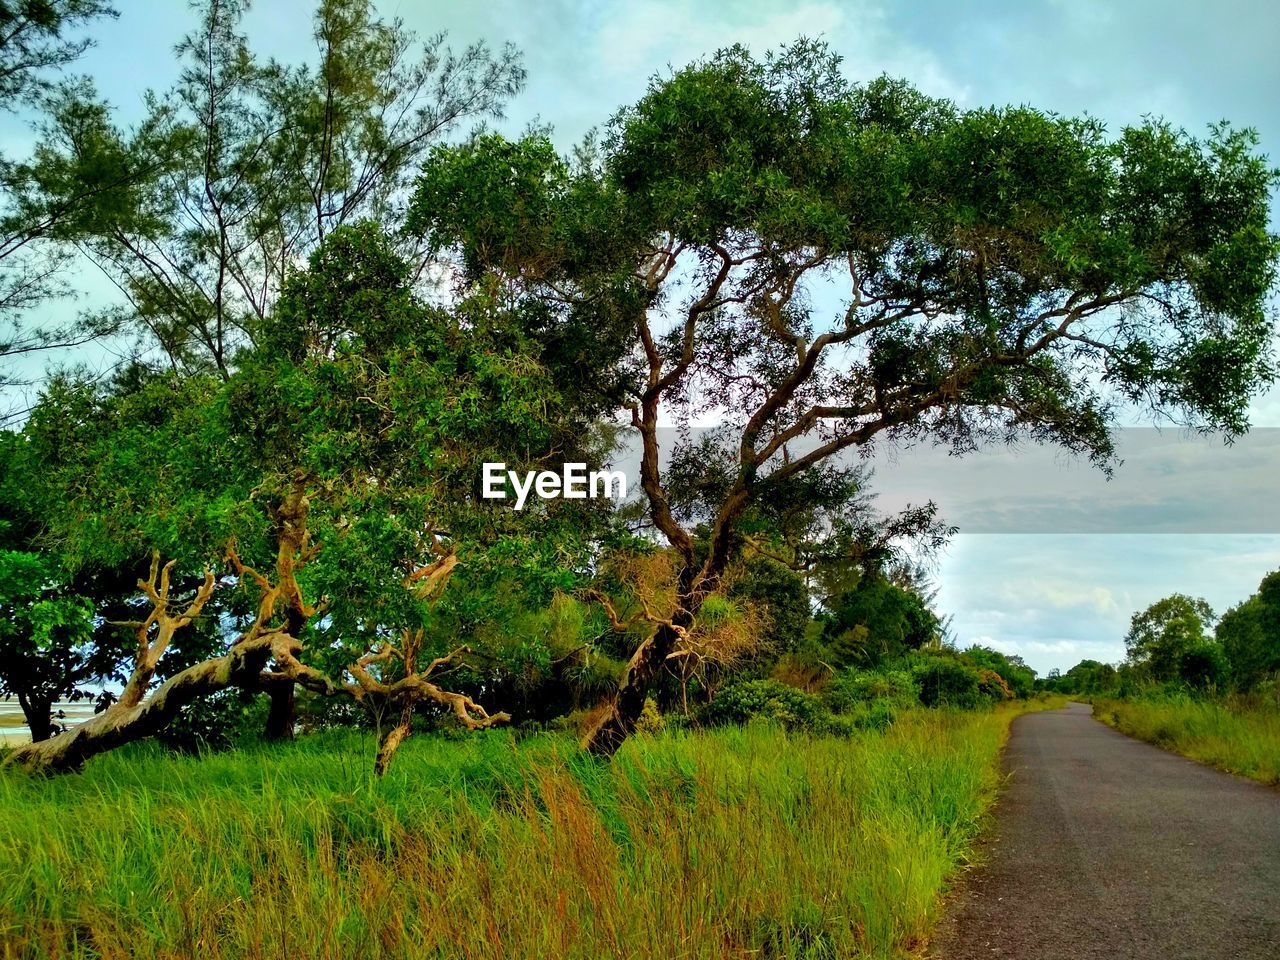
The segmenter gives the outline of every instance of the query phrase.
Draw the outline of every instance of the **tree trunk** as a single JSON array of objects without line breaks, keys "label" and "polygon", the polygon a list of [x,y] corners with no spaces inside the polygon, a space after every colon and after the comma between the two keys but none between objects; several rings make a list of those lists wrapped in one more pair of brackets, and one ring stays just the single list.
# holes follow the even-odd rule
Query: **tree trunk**
[{"label": "tree trunk", "polygon": [[33,699],[20,694],[18,700],[31,735],[32,742],[36,743],[48,740],[53,736],[54,730],[52,715],[53,701],[46,699]]},{"label": "tree trunk", "polygon": [[264,733],[266,739],[270,741],[293,740],[296,715],[295,690],[295,682],[290,679],[274,680],[269,688],[270,706]]},{"label": "tree trunk", "polygon": [[404,740],[410,735],[412,726],[412,719],[414,707],[412,703],[408,703],[403,707],[399,723],[383,737],[379,749],[375,762],[375,774],[380,777],[385,774],[395,753]]},{"label": "tree trunk", "polygon": [[193,666],[164,681],[143,703],[131,704],[120,701],[64,734],[38,743],[25,744],[15,749],[4,764],[19,766],[32,772],[55,773],[77,770],[90,758],[128,743],[151,736],[161,730],[188,704],[201,697],[232,686],[254,686],[272,653],[272,645],[281,639],[292,640],[279,634],[268,634],[235,644],[226,655]]},{"label": "tree trunk", "polygon": [[611,757],[632,733],[641,714],[649,688],[680,640],[680,633],[675,627],[684,629],[692,624],[694,614],[682,603],[671,625],[663,624],[637,648],[630,661],[625,675],[609,711],[600,722],[587,736],[583,744],[584,748],[597,756]]}]

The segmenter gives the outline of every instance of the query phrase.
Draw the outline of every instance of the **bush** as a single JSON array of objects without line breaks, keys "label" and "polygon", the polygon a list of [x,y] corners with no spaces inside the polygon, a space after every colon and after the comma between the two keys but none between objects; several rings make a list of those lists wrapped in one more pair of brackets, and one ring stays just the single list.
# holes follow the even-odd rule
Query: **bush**
[{"label": "bush", "polygon": [[260,736],[265,727],[269,704],[267,699],[239,689],[229,689],[191,703],[156,737],[161,743],[178,752],[193,753],[228,749],[246,743]]},{"label": "bush", "polygon": [[1202,643],[1182,653],[1178,661],[1179,679],[1190,689],[1204,691],[1225,685],[1228,675],[1228,664],[1221,645],[1214,643]]},{"label": "bush", "polygon": [[[1008,689],[1012,698],[1025,699],[1032,695],[1036,687],[1035,672],[1018,657],[1012,657],[991,648],[978,645],[974,645],[961,652],[961,659],[981,670],[989,670],[999,675],[1003,682],[1002,686]],[[993,688],[990,694],[996,699],[1003,698],[1001,689]],[[1096,664],[1106,670],[1105,665]]]},{"label": "bush", "polygon": [[773,680],[753,680],[732,684],[719,691],[703,711],[703,721],[714,725],[746,722],[759,718],[775,721],[790,729],[819,729],[827,719],[827,713],[818,697]]},{"label": "bush", "polygon": [[865,730],[885,731],[897,721],[901,705],[886,699],[882,699],[858,704],[848,712],[832,716],[831,724],[842,729],[831,731],[845,734]]},{"label": "bush", "polygon": [[980,677],[978,670],[950,657],[942,656],[921,657],[913,666],[913,675],[919,688],[919,700],[926,706],[950,705],[965,708],[974,708],[981,702]]},{"label": "bush", "polygon": [[646,698],[635,728],[637,733],[656,733],[664,729],[665,723],[664,716],[659,710],[653,698]]},{"label": "bush", "polygon": [[905,707],[915,703],[918,698],[917,685],[910,673],[900,669],[877,671],[847,670],[838,673],[827,685],[822,692],[823,699],[829,709],[837,713],[845,713],[855,711],[867,704],[884,700],[891,706]]},{"label": "bush", "polygon": [[979,668],[979,692],[989,699],[996,702],[1014,699],[1015,695],[1003,677],[996,671],[984,668]]}]

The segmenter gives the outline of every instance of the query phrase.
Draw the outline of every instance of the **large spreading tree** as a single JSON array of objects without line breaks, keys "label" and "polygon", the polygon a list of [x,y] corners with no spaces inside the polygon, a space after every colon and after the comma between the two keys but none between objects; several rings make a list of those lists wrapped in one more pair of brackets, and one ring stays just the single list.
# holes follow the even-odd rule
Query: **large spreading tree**
[{"label": "large spreading tree", "polygon": [[[828,459],[884,441],[928,441],[971,452],[989,441],[1040,440],[1087,455],[1106,468],[1113,458],[1111,427],[1143,412],[1234,436],[1247,428],[1247,403],[1272,377],[1266,296],[1274,278],[1278,239],[1268,231],[1269,192],[1278,180],[1250,132],[1216,125],[1203,140],[1154,119],[1109,135],[1101,123],[1022,107],[963,109],[890,79],[852,85],[826,47],[802,41],[760,60],[738,47],[654,81],[643,99],[614,118],[602,142],[566,162],[536,136],[513,142],[492,135],[433,153],[419,185],[409,224],[438,251],[452,251],[470,283],[486,276],[551,313],[599,315],[600,337],[625,337],[637,366],[624,407],[641,445],[640,478],[652,526],[678,556],[677,601],[635,650],[611,707],[586,742],[593,751],[612,754],[633,730],[649,691],[740,548],[741,520],[762,497],[790,487]],[[658,430],[693,414],[722,421],[720,456],[733,465],[702,538],[675,516],[665,475]]]}]

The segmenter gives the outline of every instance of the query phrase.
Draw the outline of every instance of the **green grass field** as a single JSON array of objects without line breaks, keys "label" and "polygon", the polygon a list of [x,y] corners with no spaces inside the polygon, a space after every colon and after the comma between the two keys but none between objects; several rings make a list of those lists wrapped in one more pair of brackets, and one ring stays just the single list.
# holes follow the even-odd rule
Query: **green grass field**
[{"label": "green grass field", "polygon": [[8,771],[0,777],[0,955],[8,957],[351,957],[664,958],[901,956],[919,948],[930,932],[947,878],[968,860],[998,779],[998,754],[1016,707],[981,713],[916,711],[885,732],[840,739],[788,735],[770,726],[638,737],[609,765],[580,754],[568,740],[548,736],[518,741],[502,732],[456,740],[421,735],[408,742],[383,782],[369,777],[371,742],[354,733],[311,736],[290,745],[181,759],[147,745],[97,759],[82,774],[41,781]]},{"label": "green grass field", "polygon": [[1274,706],[1235,700],[1225,702],[1178,698],[1157,700],[1094,700],[1094,715],[1104,722],[1122,732],[1219,768],[1271,785],[1280,784],[1280,711]]}]

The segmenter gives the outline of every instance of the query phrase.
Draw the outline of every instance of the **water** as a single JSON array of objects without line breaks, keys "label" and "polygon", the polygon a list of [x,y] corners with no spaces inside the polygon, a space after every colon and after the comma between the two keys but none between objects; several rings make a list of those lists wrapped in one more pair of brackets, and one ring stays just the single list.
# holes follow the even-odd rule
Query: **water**
[{"label": "water", "polygon": [[[20,707],[16,699],[0,698],[0,740],[11,742],[25,742],[30,740],[30,729],[26,724]],[[77,724],[93,716],[93,700],[83,700],[76,702],[61,702],[55,705],[53,712],[56,721],[68,726]],[[58,719],[59,710],[64,715]]]}]

